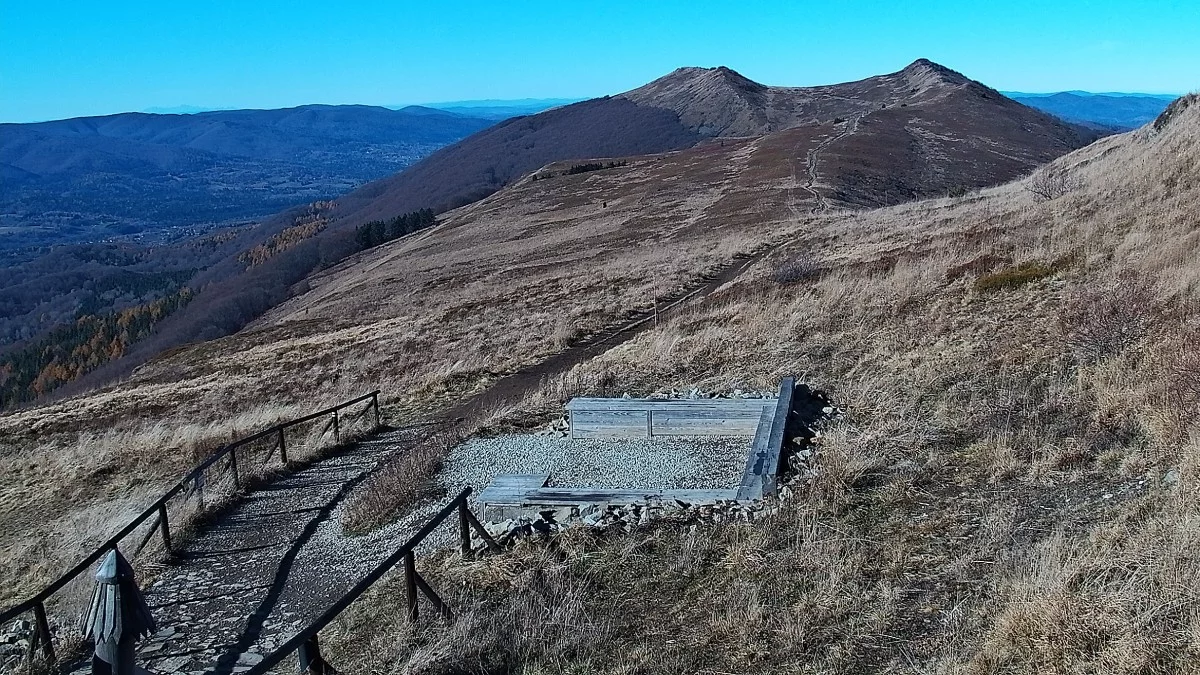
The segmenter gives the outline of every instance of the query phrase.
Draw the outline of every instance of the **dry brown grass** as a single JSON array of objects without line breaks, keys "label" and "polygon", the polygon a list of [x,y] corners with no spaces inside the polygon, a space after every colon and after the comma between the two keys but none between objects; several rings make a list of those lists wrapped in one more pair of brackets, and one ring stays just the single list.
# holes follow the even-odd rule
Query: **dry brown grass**
[{"label": "dry brown grass", "polygon": [[[754,523],[688,530],[666,526],[595,539],[581,532],[471,565],[430,559],[436,588],[445,589],[462,616],[451,626],[382,624],[375,618],[398,592],[384,585],[347,617],[330,641],[336,664],[376,672],[604,672],[1078,674],[1190,673],[1200,670],[1200,491],[1200,428],[1196,418],[1200,289],[1200,180],[1191,168],[1200,152],[1200,115],[1193,111],[1160,134],[1144,131],[1108,140],[1062,159],[1056,168],[1079,179],[1079,188],[1054,200],[1036,200],[1017,183],[957,199],[923,202],[824,222],[703,305],[571,371],[573,381],[606,380],[640,394],[665,386],[769,386],[791,372],[830,392],[849,415],[824,435],[817,454],[818,476],[777,516]],[[819,255],[826,273],[808,284],[766,285],[776,262],[801,253]],[[1071,260],[1046,274],[980,293],[975,278],[1028,262]]]},{"label": "dry brown grass", "polygon": [[[791,234],[794,243],[703,303],[548,384],[529,406],[544,410],[574,388],[606,385],[641,394],[663,387],[773,388],[783,374],[796,374],[834,395],[850,416],[828,433],[817,455],[818,478],[782,514],[759,523],[690,531],[666,528],[595,541],[581,535],[462,568],[447,563],[436,577],[464,617],[452,627],[411,630],[397,617],[394,589],[380,588],[347,620],[364,631],[330,642],[341,661],[369,671],[686,672],[1184,673],[1197,670],[1196,485],[1199,462],[1194,411],[1199,304],[1200,113],[1194,105],[1160,133],[1145,131],[1101,141],[1054,164],[1079,187],[1054,200],[1038,201],[1017,183],[956,198],[797,222],[790,216],[795,177],[785,163],[762,164],[752,141],[731,143],[723,162],[701,161],[687,152],[560,181],[529,182],[449,215],[445,225],[370,252],[313,280],[313,289],[240,334],[168,355],[110,390],[0,418],[8,471],[21,472],[4,496],[4,522],[23,526],[36,512],[57,518],[42,540],[72,531],[71,517],[126,505],[185,460],[185,446],[130,445],[136,456],[97,476],[85,451],[56,467],[53,457],[81,434],[122,421],[139,434],[139,413],[173,428],[196,414],[218,419],[263,396],[308,409],[301,401],[340,399],[376,385],[394,393],[397,416],[410,417],[487,386],[500,374],[544,358],[572,335],[587,334],[768,240]],[[980,294],[975,279],[1005,267],[1070,258],[1071,265]],[[775,264],[803,255],[821,260],[821,278],[783,287],[768,282]],[[1117,289],[1131,277],[1139,290],[1112,306],[1092,289]],[[1127,310],[1137,330],[1112,329],[1112,315]],[[6,553],[22,538],[6,533]]]},{"label": "dry brown grass", "polygon": [[733,257],[797,227],[785,205],[770,203],[771,211],[749,221],[730,215],[743,198],[757,194],[761,180],[792,181],[788,163],[755,169],[753,181],[729,177],[753,158],[754,142],[742,141],[703,151],[724,153],[719,162],[685,153],[640,160],[618,170],[527,183],[446,216],[444,225],[372,250],[311,280],[312,289],[237,335],[177,350],[139,369],[131,378],[106,389],[0,417],[0,464],[13,479],[0,489],[0,560],[29,572],[0,593],[0,603],[63,569],[77,552],[103,539],[202,454],[260,417],[263,425],[377,388],[383,390],[393,422],[417,421],[468,394],[485,389],[501,375],[538,361],[579,339],[684,288]]},{"label": "dry brown grass", "polygon": [[348,502],[341,521],[345,530],[352,533],[366,532],[389,522],[412,506],[431,497],[437,497],[431,478],[441,469],[442,463],[451,450],[465,439],[477,426],[464,423],[450,423],[433,429],[415,444],[395,454],[376,470]]},{"label": "dry brown grass", "polygon": [[[245,412],[230,419],[201,424],[132,421],[108,430],[48,435],[34,454],[7,447],[0,468],[9,479],[0,489],[0,557],[13,565],[0,594],[0,604],[14,603],[62,573],[140,513],[190,469],[225,444],[310,412],[296,407],[268,406]],[[374,418],[352,416],[343,418],[340,443],[322,419],[287,430],[289,461],[301,464],[315,460],[332,449],[362,436]],[[197,522],[233,497],[234,488],[228,474],[220,475],[226,463],[220,462],[211,469],[204,500],[175,498],[168,504],[174,541],[183,541]],[[239,472],[244,487],[269,478],[280,470],[273,437],[238,449]],[[129,556],[153,524],[154,518],[122,541],[122,549]],[[155,554],[159,539],[151,537],[147,552]],[[66,602],[80,601],[68,591]]]}]

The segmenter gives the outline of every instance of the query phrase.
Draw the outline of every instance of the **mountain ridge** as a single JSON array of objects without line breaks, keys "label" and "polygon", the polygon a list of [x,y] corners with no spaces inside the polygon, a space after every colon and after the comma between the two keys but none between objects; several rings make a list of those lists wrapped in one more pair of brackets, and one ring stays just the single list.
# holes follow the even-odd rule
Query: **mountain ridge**
[{"label": "mountain ridge", "polygon": [[[682,67],[628,92],[560,107],[528,117],[510,120],[433,155],[400,174],[376,181],[338,199],[334,217],[355,224],[422,208],[441,211],[474,201],[553,161],[638,155],[687,148],[707,139],[757,136],[811,124],[829,123],[891,106],[938,105],[937,101],[958,98],[964,101],[984,99],[1003,113],[1006,134],[1015,138],[1025,133],[1024,144],[1053,146],[1053,152],[1040,158],[1041,162],[1100,137],[1098,131],[1071,124],[1005,98],[993,89],[927,59],[918,59],[899,71],[846,83],[806,87],[779,87],[760,84],[727,67],[706,68]],[[977,131],[986,136],[987,119],[981,119]],[[549,138],[562,139],[561,145],[546,147]],[[1014,177],[1007,173],[996,180]]]}]

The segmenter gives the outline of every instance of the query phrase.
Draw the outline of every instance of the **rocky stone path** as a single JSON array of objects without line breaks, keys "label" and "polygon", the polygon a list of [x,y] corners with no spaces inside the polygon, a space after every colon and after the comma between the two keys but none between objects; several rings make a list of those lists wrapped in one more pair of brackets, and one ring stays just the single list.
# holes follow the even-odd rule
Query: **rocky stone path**
[{"label": "rocky stone path", "polygon": [[140,643],[138,664],[154,673],[237,673],[248,669],[295,634],[328,607],[408,536],[409,532],[392,530],[391,541],[372,541],[369,547],[342,535],[335,519],[336,509],[383,457],[410,446],[422,433],[419,428],[387,432],[257,489],[202,528],[198,534],[177,552],[178,564],[169,568],[144,592],[160,632]]}]

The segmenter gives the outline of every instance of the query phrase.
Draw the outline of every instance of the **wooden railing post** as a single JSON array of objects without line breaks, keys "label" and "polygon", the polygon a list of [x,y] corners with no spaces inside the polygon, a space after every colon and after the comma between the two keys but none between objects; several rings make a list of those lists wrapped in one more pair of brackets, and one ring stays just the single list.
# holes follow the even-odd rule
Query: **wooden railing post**
[{"label": "wooden railing post", "polygon": [[418,620],[419,614],[416,580],[415,559],[414,553],[410,550],[404,555],[406,597],[409,620],[414,623]]},{"label": "wooden railing post", "polygon": [[463,559],[469,558],[472,550],[470,524],[469,519],[467,502],[464,498],[458,505],[458,509],[460,536],[460,552]]},{"label": "wooden railing post", "polygon": [[165,502],[159,504],[159,521],[160,531],[165,552],[169,557],[172,552],[172,545],[169,525],[168,520],[168,515]]},{"label": "wooden railing post", "polygon": [[278,441],[281,457],[281,461],[285,466],[288,462],[288,459],[286,447],[285,432],[285,426],[279,425]]},{"label": "wooden railing post", "polygon": [[377,428],[380,426],[381,420],[378,397],[378,392],[372,393],[372,403],[374,408],[375,422],[375,427]]},{"label": "wooden railing post", "polygon": [[233,481],[236,489],[241,487],[240,478],[237,465],[237,456],[236,454],[237,450],[236,447],[229,450],[229,455],[230,459],[229,462],[229,466],[232,472]]},{"label": "wooden railing post", "polygon": [[52,664],[56,662],[56,657],[53,646],[51,633],[49,627],[45,607],[43,602],[38,602],[34,607],[34,612],[38,642],[43,656],[48,663]]},{"label": "wooden railing post", "polygon": [[324,672],[324,662],[321,655],[317,636],[314,635],[302,644],[297,651],[299,670],[303,674]]},{"label": "wooden railing post", "polygon": [[335,434],[335,441],[340,443],[340,435],[339,416],[338,411],[336,408],[333,412],[333,426]]}]

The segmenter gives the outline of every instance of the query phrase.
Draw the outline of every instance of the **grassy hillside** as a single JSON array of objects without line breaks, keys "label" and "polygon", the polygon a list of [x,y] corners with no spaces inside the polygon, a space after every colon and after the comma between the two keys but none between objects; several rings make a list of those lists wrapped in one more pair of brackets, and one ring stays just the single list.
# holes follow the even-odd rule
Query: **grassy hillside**
[{"label": "grassy hillside", "polygon": [[[611,380],[636,393],[667,386],[765,386],[792,372],[832,393],[849,415],[825,430],[808,478],[795,481],[780,513],[754,523],[660,527],[592,535],[580,531],[548,543],[528,542],[502,556],[464,566],[452,560],[432,561],[435,588],[445,589],[459,614],[453,625],[410,628],[392,609],[400,584],[379,587],[347,616],[325,648],[339,668],[422,673],[480,672],[743,673],[1191,673],[1200,661],[1200,604],[1196,481],[1200,479],[1200,356],[1199,177],[1200,103],[1194,97],[1172,107],[1169,122],[1103,141],[1067,156],[1047,170],[1072,176],[1072,191],[1047,201],[1032,194],[1029,179],[960,198],[920,202],[812,223],[771,259],[697,308],[575,369],[572,382]],[[813,282],[779,285],[773,281],[774,266],[803,257],[817,263],[823,274]],[[555,403],[552,382],[542,400]]]},{"label": "grassy hillside", "polygon": [[[363,252],[304,281],[306,290],[235,335],[169,352],[104,390],[0,417],[0,468],[13,479],[0,486],[0,553],[15,571],[3,593],[12,597],[59,568],[87,538],[113,529],[169,476],[230,434],[375,387],[385,389],[393,418],[419,417],[490,385],[499,375],[540,362],[580,338],[697,282],[741,253],[779,245],[766,261],[692,309],[564,375],[564,381],[608,383],[640,393],[664,386],[767,387],[791,372],[834,394],[850,417],[826,433],[811,480],[792,486],[795,498],[774,518],[747,525],[670,529],[562,541],[560,552],[534,545],[465,570],[448,564],[438,584],[459,581],[462,623],[416,632],[377,623],[397,593],[385,587],[348,620],[371,629],[364,637],[333,644],[347,670],[354,659],[427,673],[515,668],[533,672],[764,672],[781,668],[815,672],[1184,672],[1197,647],[1193,559],[1197,449],[1191,417],[1199,396],[1196,311],[1200,273],[1196,265],[1200,106],[1174,105],[1162,124],[1093,144],[1058,161],[1040,177],[979,192],[871,211],[838,211],[836,172],[818,174],[822,153],[846,138],[838,124],[703,145],[571,176],[572,162],[554,165],[483,201],[445,214],[440,225]],[[774,267],[801,258],[823,270],[817,281],[778,285]],[[550,411],[560,403],[561,382],[551,381],[523,407]],[[1046,200],[1027,188],[1057,184],[1062,194]],[[609,649],[614,640],[644,645],[628,651]],[[495,411],[498,417],[529,417],[515,409]]]}]

